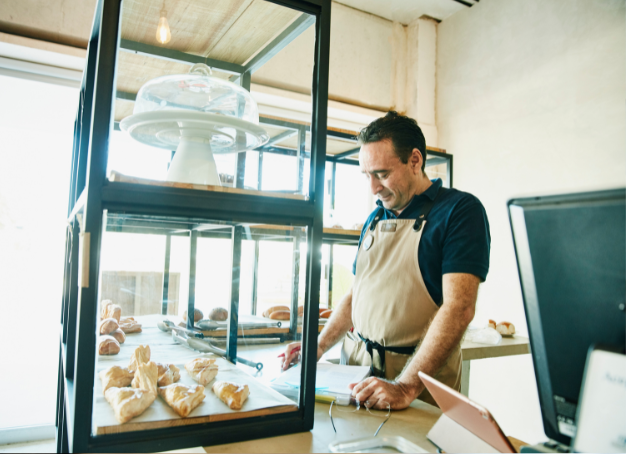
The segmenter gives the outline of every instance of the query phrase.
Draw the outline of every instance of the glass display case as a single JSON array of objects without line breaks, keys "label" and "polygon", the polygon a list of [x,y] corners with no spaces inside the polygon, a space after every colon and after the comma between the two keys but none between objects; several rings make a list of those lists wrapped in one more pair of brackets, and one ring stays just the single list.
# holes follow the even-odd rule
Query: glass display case
[{"label": "glass display case", "polygon": [[[75,130],[68,218],[57,406],[57,448],[59,452],[128,451],[158,451],[231,442],[310,430],[313,424],[324,204],[330,20],[330,0],[180,0],[157,5],[149,0],[98,0],[88,51]],[[310,122],[287,126],[280,120],[261,116],[250,90],[253,74],[309,29],[314,37],[297,43],[312,62]],[[301,372],[287,393],[271,385],[277,375],[285,340],[302,339]],[[294,149],[284,154],[276,145],[292,140]]]}]

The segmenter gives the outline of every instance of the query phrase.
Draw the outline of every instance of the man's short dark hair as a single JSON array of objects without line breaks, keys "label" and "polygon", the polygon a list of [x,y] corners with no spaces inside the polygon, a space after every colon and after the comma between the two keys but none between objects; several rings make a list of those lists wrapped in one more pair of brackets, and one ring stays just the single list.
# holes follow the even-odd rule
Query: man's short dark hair
[{"label": "man's short dark hair", "polygon": [[414,148],[419,149],[423,158],[422,171],[424,171],[427,156],[425,138],[420,128],[415,120],[409,117],[399,114],[395,111],[389,111],[385,116],[377,119],[361,130],[357,137],[359,144],[363,145],[388,139],[392,142],[394,150],[401,161],[406,164],[411,156]]}]

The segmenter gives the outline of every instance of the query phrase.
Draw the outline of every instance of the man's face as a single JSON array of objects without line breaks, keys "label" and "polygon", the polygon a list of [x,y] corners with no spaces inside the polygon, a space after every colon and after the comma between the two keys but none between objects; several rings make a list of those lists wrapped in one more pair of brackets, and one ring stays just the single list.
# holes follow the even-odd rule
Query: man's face
[{"label": "man's face", "polygon": [[361,171],[367,178],[373,195],[377,196],[385,208],[397,212],[405,208],[410,202],[414,194],[415,182],[415,164],[410,161],[405,165],[395,153],[391,140],[383,140],[362,145],[359,156]]}]

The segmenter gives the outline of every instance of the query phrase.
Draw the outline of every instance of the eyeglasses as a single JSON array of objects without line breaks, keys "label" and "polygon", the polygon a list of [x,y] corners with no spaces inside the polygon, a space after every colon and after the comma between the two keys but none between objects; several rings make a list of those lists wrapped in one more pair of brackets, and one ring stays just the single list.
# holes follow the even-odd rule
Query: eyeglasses
[{"label": "eyeglasses", "polygon": [[[375,411],[373,412],[365,405],[366,410],[369,415],[377,417],[385,418],[383,422],[379,426],[374,435],[375,438],[383,426],[391,417],[391,413],[390,404],[386,402],[383,402],[387,404],[387,411]],[[330,407],[329,411],[329,415],[333,429],[337,433],[333,418],[332,412],[335,401],[332,401]],[[337,408],[336,411],[344,413],[352,413],[356,412],[360,410],[360,402],[356,401],[356,409],[348,411]],[[367,402],[364,403],[367,404]]]}]

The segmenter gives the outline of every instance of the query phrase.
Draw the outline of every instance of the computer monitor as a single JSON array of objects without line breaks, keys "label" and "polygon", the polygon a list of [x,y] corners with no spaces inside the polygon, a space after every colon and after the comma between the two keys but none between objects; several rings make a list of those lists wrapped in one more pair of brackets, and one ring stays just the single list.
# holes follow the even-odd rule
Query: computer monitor
[{"label": "computer monitor", "polygon": [[587,352],[592,344],[625,345],[626,316],[624,310],[626,303],[626,189],[586,193],[514,199],[508,202],[508,206],[526,315],[545,434],[551,439],[568,446],[575,433],[575,417]]}]

